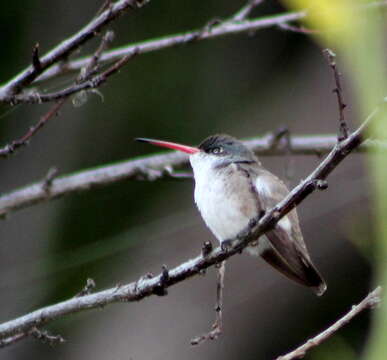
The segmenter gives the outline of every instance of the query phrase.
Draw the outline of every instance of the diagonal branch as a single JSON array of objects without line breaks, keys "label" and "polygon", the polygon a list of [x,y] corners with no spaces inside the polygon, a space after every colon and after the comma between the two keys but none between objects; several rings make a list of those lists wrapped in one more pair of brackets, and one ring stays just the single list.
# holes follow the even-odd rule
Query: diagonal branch
[{"label": "diagonal branch", "polygon": [[164,271],[156,277],[150,278],[146,276],[134,282],[88,295],[72,298],[63,302],[40,309],[0,325],[0,339],[6,339],[18,334],[24,333],[35,327],[39,327],[67,315],[95,308],[99,308],[108,304],[119,302],[130,302],[137,301],[152,295],[166,294],[165,289],[171,286],[200,273],[204,269],[219,263],[244,249],[250,242],[254,241],[265,232],[273,228],[278,221],[315,190],[320,188],[326,178],[349,154],[361,144],[369,123],[377,112],[376,109],[359,128],[346,139],[336,144],[334,148],[310,175],[297,186],[278,204],[259,219],[252,219],[248,227],[239,233],[228,250],[224,251],[219,247],[208,254],[202,254],[169,271]]},{"label": "diagonal branch", "polygon": [[53,105],[47,113],[40,118],[38,122],[27,131],[28,132],[18,139],[14,140],[2,148],[0,148],[0,158],[9,156],[22,147],[27,145],[31,138],[42,128],[43,128],[50,119],[55,116],[66,101],[66,98],[62,98],[62,99]]},{"label": "diagonal branch", "polygon": [[0,341],[0,348],[3,348],[12,345],[21,340],[22,340],[28,336],[29,336],[29,333],[27,332],[22,332],[24,333],[19,333],[3,339],[1,340]]},{"label": "diagonal branch", "polygon": [[[55,116],[71,94],[80,91],[77,89],[85,89],[98,87],[108,80],[109,77],[117,72],[123,66],[127,63],[130,57],[126,56],[120,59],[106,70],[100,74],[94,75],[98,70],[99,65],[98,61],[103,51],[113,39],[113,32],[108,31],[103,37],[99,46],[92,57],[86,67],[81,69],[80,73],[73,85],[68,88],[53,94],[46,94],[45,96],[50,98],[50,100],[58,100],[49,110],[46,114],[41,117],[37,124],[30,128],[25,135],[11,142],[2,148],[0,148],[0,158],[9,156],[22,147],[27,145],[33,136],[42,128],[43,128],[50,119]],[[33,53],[33,63],[36,68],[40,62],[38,55],[38,44],[36,44]],[[29,95],[21,95],[27,98],[30,96],[39,102],[45,101],[40,94],[33,93]],[[14,95],[14,104],[16,104],[19,95]]]},{"label": "diagonal branch", "polygon": [[[54,64],[64,59],[86,42],[97,35],[102,28],[130,9],[137,9],[149,1],[146,0],[120,0],[114,3],[94,19],[77,33],[62,42],[44,56],[39,58],[39,67],[36,62],[26,69],[0,88],[0,101],[12,103],[12,97],[34,81],[37,77]],[[90,61],[90,56],[83,66]],[[36,60],[37,56],[32,57]]]},{"label": "diagonal branch", "polygon": [[290,352],[285,355],[279,357],[275,360],[291,360],[303,358],[306,354],[306,352],[322,343],[327,340],[332,336],[340,329],[345,325],[349,323],[353,318],[362,312],[367,309],[372,309],[380,303],[381,299],[381,287],[379,286],[367,295],[360,303],[355,306],[352,306],[351,310],[338,320],[332,325],[328,328],[316,336],[310,339],[305,343],[294,350]]},{"label": "diagonal branch", "polygon": [[[161,154],[124,161],[113,165],[101,166],[95,169],[84,170],[76,173],[57,177],[50,183],[50,191],[47,192],[46,180],[29,185],[6,194],[0,195],[0,216],[4,216],[13,211],[31,206],[39,203],[75,193],[89,191],[98,187],[102,187],[130,179],[148,180],[153,181],[164,177],[181,178],[188,178],[187,174],[181,174],[174,172],[174,168],[179,168],[188,164],[188,157],[184,154],[176,152],[169,152]],[[329,152],[334,148],[337,142],[337,136],[333,135],[309,136],[290,136],[290,147],[281,142],[275,142],[276,134],[271,134],[245,141],[246,145],[258,155],[279,155],[288,154],[290,149],[292,155],[316,155],[320,156]],[[368,140],[355,150],[360,151],[387,151],[387,143]]]},{"label": "diagonal branch", "polygon": [[[202,29],[201,28],[179,34],[175,34],[155,39],[148,39],[138,43],[132,44],[108,51],[103,53],[100,59],[100,63],[109,63],[125,55],[129,55],[136,51],[140,55],[182,45],[209,39],[215,39],[224,36],[243,33],[250,33],[259,30],[272,27],[276,27],[281,24],[296,21],[305,17],[307,13],[303,11],[299,12],[290,12],[262,17],[250,20],[236,21],[226,21],[210,27]],[[44,81],[66,73],[76,71],[84,67],[91,57],[87,56],[69,62],[64,66],[57,65],[53,66],[38,78],[37,81]],[[8,100],[3,98],[0,91],[0,102]]]},{"label": "diagonal branch", "polygon": [[130,59],[136,55],[136,52],[134,52],[130,55],[124,56],[105,71],[92,77],[92,78],[80,81],[66,88],[53,93],[43,94],[32,92],[25,94],[18,94],[13,96],[12,99],[13,106],[20,103],[42,103],[47,102],[54,101],[66,98],[73,94],[78,93],[83,90],[94,89],[99,87],[107,81],[109,77],[119,71]]},{"label": "diagonal branch", "polygon": [[[250,20],[236,21],[232,18],[206,29],[198,29],[178,34],[170,35],[155,39],[149,39],[133,44],[129,44],[103,53],[100,60],[101,63],[108,63],[116,60],[125,55],[129,55],[137,50],[139,55],[191,43],[209,39],[215,39],[219,37],[243,33],[250,34],[262,29],[273,27],[278,27],[286,30],[295,31],[295,27],[288,24],[300,20],[307,16],[307,11],[300,11],[296,12],[289,12],[255,18]],[[54,65],[40,76],[36,81],[44,81],[69,72],[77,71],[86,65],[90,58],[90,55],[66,63],[66,66]],[[380,7],[387,6],[387,1],[375,0],[362,7]],[[298,32],[306,33],[309,31],[301,27]],[[0,90],[0,102],[5,101],[1,94],[1,87]],[[250,4],[256,6],[254,0]],[[237,12],[234,16],[239,16]],[[242,8],[239,12],[243,10],[246,8]],[[200,36],[196,36],[199,32]]]},{"label": "diagonal branch", "polygon": [[246,19],[255,8],[262,4],[264,0],[249,0],[246,4],[246,5],[241,8],[232,18],[233,21],[241,21]]}]

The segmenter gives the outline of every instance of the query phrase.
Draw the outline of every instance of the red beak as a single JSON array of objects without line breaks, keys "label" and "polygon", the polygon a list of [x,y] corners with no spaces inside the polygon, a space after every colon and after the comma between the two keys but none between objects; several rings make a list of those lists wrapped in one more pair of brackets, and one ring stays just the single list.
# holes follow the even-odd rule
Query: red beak
[{"label": "red beak", "polygon": [[165,141],[152,139],[144,138],[136,138],[135,140],[137,141],[149,143],[156,146],[163,147],[180,151],[190,154],[192,154],[196,153],[200,151],[200,149],[181,144]]}]

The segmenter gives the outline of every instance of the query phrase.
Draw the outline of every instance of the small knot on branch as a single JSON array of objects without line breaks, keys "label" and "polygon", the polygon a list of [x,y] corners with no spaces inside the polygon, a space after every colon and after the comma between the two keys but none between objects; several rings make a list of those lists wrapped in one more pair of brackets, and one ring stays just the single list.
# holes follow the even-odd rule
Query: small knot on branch
[{"label": "small knot on branch", "polygon": [[214,27],[222,23],[222,19],[218,18],[214,18],[214,19],[209,20],[201,30],[188,34],[184,41],[184,43],[195,42],[193,41],[201,40],[204,36],[206,34],[210,33]]},{"label": "small knot on branch", "polygon": [[304,184],[305,188],[309,188],[312,191],[316,189],[320,190],[324,190],[328,188],[328,183],[326,180],[320,179],[313,179]]},{"label": "small knot on branch", "polygon": [[316,185],[317,189],[322,190],[326,190],[328,187],[328,182],[325,180],[319,179],[316,181]]},{"label": "small knot on branch", "polygon": [[76,297],[80,297],[91,294],[91,292],[95,289],[96,285],[95,281],[91,278],[88,278],[84,287],[79,293],[74,296]]},{"label": "small knot on branch", "polygon": [[270,149],[278,149],[282,139],[285,138],[286,140],[286,146],[289,150],[290,148],[290,132],[288,128],[284,126],[283,126],[274,131],[270,134],[269,141],[269,145]]},{"label": "small knot on branch", "polygon": [[135,6],[138,8],[140,8],[144,6],[148,3],[149,3],[150,0],[136,0],[135,2]]},{"label": "small knot on branch", "polygon": [[36,43],[33,48],[32,51],[32,64],[35,71],[39,72],[41,69],[42,68],[41,63],[39,57],[39,48],[40,44],[38,43]]},{"label": "small knot on branch", "polygon": [[49,169],[43,181],[42,188],[43,190],[46,194],[48,197],[50,194],[50,190],[51,190],[54,179],[56,178],[58,174],[58,169],[55,167],[53,167]]},{"label": "small knot on branch", "polygon": [[207,256],[212,252],[213,248],[212,243],[210,241],[206,241],[203,243],[202,250],[202,256],[205,257]]},{"label": "small knot on branch", "polygon": [[221,241],[221,248],[222,252],[223,252],[227,253],[232,247],[232,240],[228,239]]},{"label": "small knot on branch", "polygon": [[162,272],[160,277],[160,281],[158,283],[155,287],[153,291],[157,296],[166,296],[168,293],[166,287],[167,286],[170,279],[169,275],[169,271],[165,264],[162,267]]}]

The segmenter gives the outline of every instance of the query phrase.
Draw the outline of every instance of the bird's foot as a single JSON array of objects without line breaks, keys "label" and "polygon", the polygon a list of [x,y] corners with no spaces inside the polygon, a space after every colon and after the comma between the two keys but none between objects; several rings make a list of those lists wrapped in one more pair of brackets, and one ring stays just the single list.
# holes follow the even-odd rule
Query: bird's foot
[{"label": "bird's foot", "polygon": [[202,256],[205,257],[210,254],[213,249],[212,243],[209,241],[207,241],[203,243],[202,250]]},{"label": "bird's foot", "polygon": [[227,252],[232,246],[232,240],[228,239],[229,240],[225,240],[221,242],[221,249],[223,252]]}]

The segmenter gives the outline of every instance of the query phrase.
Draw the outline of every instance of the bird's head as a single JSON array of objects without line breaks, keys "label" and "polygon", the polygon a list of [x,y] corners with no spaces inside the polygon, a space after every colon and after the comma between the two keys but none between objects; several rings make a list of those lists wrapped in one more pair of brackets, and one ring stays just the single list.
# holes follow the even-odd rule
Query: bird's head
[{"label": "bird's head", "polygon": [[240,162],[256,162],[257,160],[253,152],[249,149],[240,141],[228,135],[222,134],[210,136],[201,142],[198,147],[193,147],[186,145],[166,141],[144,138],[138,138],[135,140],[149,143],[156,146],[172,149],[187,153],[190,155],[190,161],[193,169],[207,165],[213,167],[221,167],[226,166],[231,163]]}]

